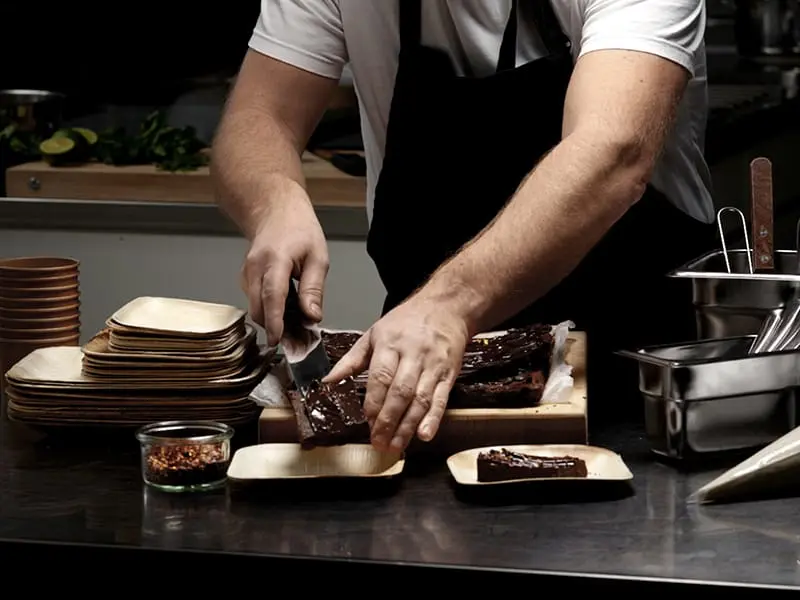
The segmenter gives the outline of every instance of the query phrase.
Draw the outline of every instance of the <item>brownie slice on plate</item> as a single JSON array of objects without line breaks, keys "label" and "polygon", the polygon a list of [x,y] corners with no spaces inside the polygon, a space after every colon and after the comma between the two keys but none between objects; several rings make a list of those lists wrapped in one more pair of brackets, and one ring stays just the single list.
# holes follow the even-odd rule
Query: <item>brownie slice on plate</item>
[{"label": "brownie slice on plate", "polygon": [[546,478],[586,478],[588,474],[586,463],[583,459],[568,456],[558,457],[541,457],[508,450],[504,448],[500,450],[491,450],[479,453],[477,460],[477,478],[479,482],[496,482],[523,479]]}]

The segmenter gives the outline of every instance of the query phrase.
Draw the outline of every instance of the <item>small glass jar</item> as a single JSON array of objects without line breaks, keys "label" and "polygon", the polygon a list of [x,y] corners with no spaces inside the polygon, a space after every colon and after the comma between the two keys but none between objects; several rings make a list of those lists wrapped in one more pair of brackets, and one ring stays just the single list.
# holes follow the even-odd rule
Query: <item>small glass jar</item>
[{"label": "small glass jar", "polygon": [[210,421],[165,421],[144,426],[137,431],[136,436],[140,443],[142,476],[146,484],[164,491],[175,492],[203,491],[218,488],[225,484],[231,456],[231,440],[234,430],[226,424]]}]

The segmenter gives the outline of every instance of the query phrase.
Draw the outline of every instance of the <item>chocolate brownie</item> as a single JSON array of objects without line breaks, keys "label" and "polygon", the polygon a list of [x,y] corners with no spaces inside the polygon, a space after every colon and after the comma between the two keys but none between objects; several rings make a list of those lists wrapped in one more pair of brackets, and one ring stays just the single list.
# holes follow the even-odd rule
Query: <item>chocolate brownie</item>
[{"label": "chocolate brownie", "polygon": [[492,381],[457,381],[450,395],[449,408],[521,408],[536,405],[541,401],[547,379],[543,371],[524,371]]},{"label": "chocolate brownie", "polygon": [[344,356],[360,338],[362,334],[355,332],[335,332],[322,330],[321,334],[321,338],[325,349],[332,363],[336,362]]},{"label": "chocolate brownie", "polygon": [[[494,407],[511,408],[531,406],[540,402],[549,373],[554,341],[550,325],[537,324],[531,326],[513,329],[498,334],[473,338],[466,347],[460,375],[451,395],[450,407]],[[332,362],[338,361],[362,335],[357,332],[340,332],[322,331],[322,341]],[[363,374],[355,379],[356,392],[363,399],[366,386],[366,378]]]},{"label": "chocolate brownie", "polygon": [[547,478],[586,478],[588,473],[585,461],[579,458],[569,456],[557,457],[542,457],[501,449],[479,453],[477,460],[477,477],[479,482],[494,482],[524,479]]},{"label": "chocolate brownie", "polygon": [[361,399],[357,393],[353,380],[349,378],[335,384],[325,384],[317,381],[312,383],[305,395],[295,392],[290,393],[290,399],[297,421],[299,441],[304,448],[308,449],[318,446],[331,446],[368,441],[370,434],[369,427],[362,408]]},{"label": "chocolate brownie", "polygon": [[462,363],[461,380],[474,378],[480,381],[488,381],[513,375],[525,370],[542,370],[547,376],[554,343],[551,325],[535,325],[527,327],[512,329],[494,336],[473,338],[467,345]]}]

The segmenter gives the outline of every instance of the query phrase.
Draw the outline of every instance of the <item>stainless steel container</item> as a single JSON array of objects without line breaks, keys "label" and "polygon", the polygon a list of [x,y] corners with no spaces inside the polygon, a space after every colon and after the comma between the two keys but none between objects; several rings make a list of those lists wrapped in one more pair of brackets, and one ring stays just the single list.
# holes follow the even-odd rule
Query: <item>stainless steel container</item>
[{"label": "stainless steel container", "polygon": [[800,277],[797,273],[797,251],[777,250],[775,254],[775,270],[768,273],[748,273],[747,250],[727,250],[732,272],[727,272],[723,250],[714,251],[692,261],[669,275],[671,277],[691,279],[699,339],[716,339],[754,334],[758,332],[764,319],[775,309],[782,308],[800,286]]},{"label": "stainless steel container", "polygon": [[[60,93],[42,90],[9,89],[0,91],[0,133],[11,125],[31,143],[35,137],[41,139],[51,136],[61,125],[65,97]],[[12,150],[12,146],[0,138],[0,196],[6,195],[4,174],[6,169],[21,163],[36,159],[30,151],[24,152]]]},{"label": "stainless steel container", "polygon": [[654,453],[675,459],[687,459],[719,452],[753,448],[771,443],[797,426],[797,387],[800,383],[800,352],[790,352],[756,355],[747,355],[755,335],[695,342],[680,345],[657,346],[634,351],[624,351],[619,354],[639,362],[639,387],[645,402],[646,431]]},{"label": "stainless steel container", "polygon": [[0,90],[0,129],[10,124],[14,124],[21,131],[35,132],[44,135],[50,135],[61,126],[62,113],[65,97],[60,93],[42,90],[12,89],[8,90]]}]

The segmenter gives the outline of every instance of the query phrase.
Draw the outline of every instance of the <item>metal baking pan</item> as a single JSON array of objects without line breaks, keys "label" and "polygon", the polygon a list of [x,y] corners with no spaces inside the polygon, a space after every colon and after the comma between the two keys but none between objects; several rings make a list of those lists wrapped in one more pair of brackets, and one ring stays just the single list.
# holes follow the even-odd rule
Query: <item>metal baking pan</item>
[{"label": "metal baking pan", "polygon": [[637,361],[639,365],[639,388],[644,398],[646,430],[653,452],[675,459],[693,458],[720,452],[753,448],[771,443],[797,426],[797,387],[800,383],[800,353],[795,351],[756,355],[747,355],[755,336],[741,336],[666,346],[656,346],[633,351],[621,351],[620,355]]},{"label": "metal baking pan", "polygon": [[727,273],[724,250],[711,252],[698,258],[669,274],[670,277],[691,279],[699,339],[715,339],[754,334],[758,332],[764,319],[774,310],[782,308],[800,286],[800,275],[796,274],[798,253],[792,250],[777,250],[774,255],[775,267],[773,271],[764,273],[748,273],[747,249],[732,249],[727,251],[732,272]]}]

